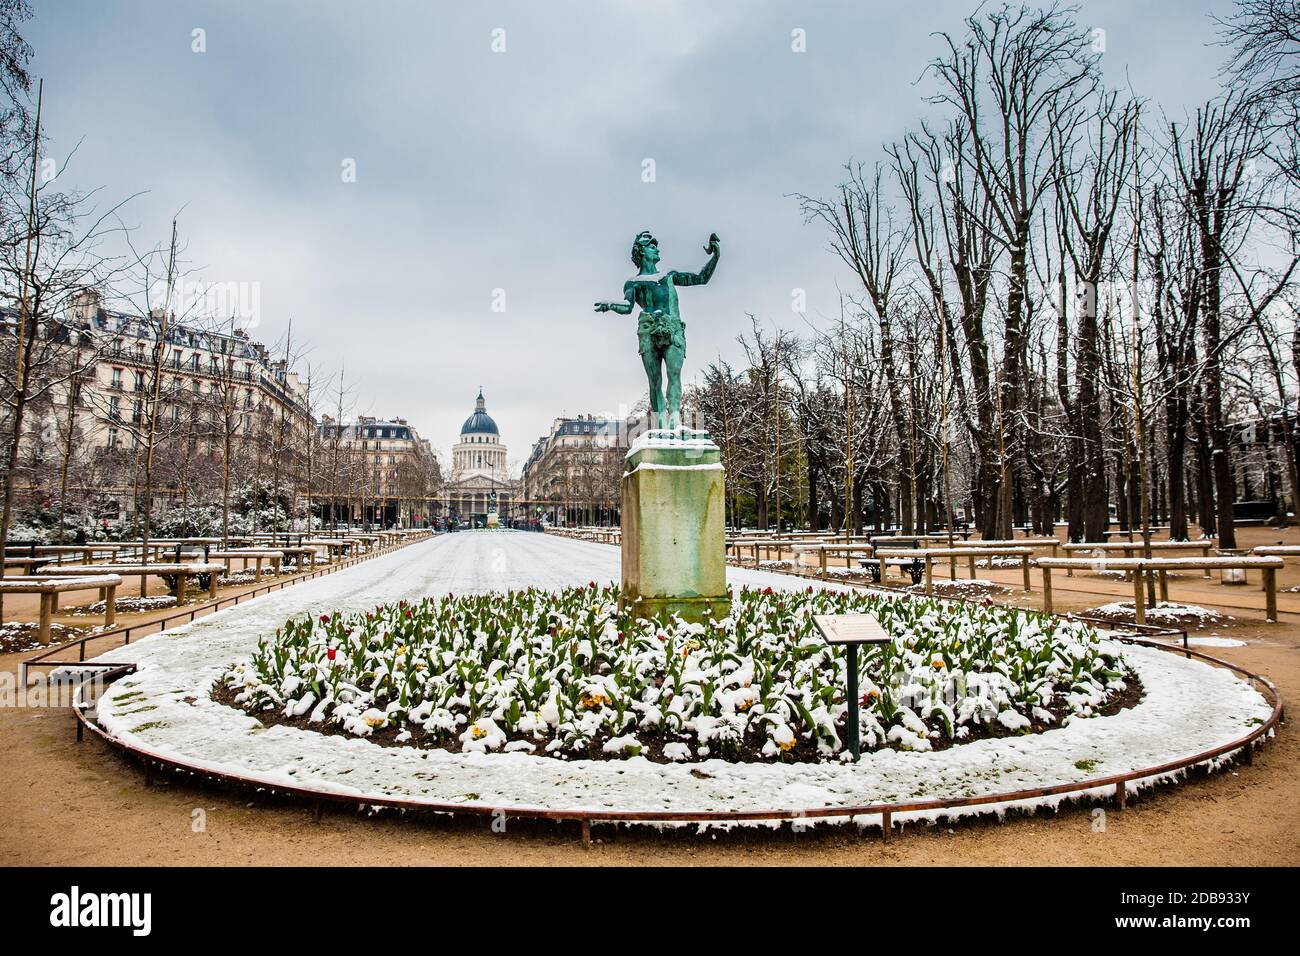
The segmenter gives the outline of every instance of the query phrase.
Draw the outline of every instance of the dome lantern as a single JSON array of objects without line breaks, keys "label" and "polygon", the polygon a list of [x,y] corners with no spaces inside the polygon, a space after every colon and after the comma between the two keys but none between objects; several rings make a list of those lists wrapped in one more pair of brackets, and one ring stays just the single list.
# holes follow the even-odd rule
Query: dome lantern
[{"label": "dome lantern", "polygon": [[460,432],[462,436],[474,434],[482,434],[499,435],[498,425],[486,411],[485,400],[481,387],[475,403],[475,409],[471,416],[465,420]]}]

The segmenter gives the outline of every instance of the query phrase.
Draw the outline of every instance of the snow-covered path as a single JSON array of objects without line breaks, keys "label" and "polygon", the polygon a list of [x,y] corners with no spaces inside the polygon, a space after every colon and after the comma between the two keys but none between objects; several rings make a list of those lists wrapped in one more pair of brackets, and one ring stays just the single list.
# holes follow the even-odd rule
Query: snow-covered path
[{"label": "snow-covered path", "polygon": [[[733,764],[711,759],[686,765],[659,765],[640,758],[595,762],[518,754],[465,754],[382,747],[366,740],[325,735],[281,726],[267,728],[252,717],[209,699],[211,685],[233,661],[249,656],[260,639],[295,614],[365,610],[381,603],[439,593],[500,590],[536,585],[549,588],[618,580],[619,549],[535,533],[465,532],[429,539],[342,571],[256,599],[108,653],[106,659],[138,662],[138,671],[111,686],[99,705],[98,720],[113,737],[181,763],[248,777],[273,786],[290,785],[348,794],[396,796],[433,803],[474,803],[493,807],[696,811],[830,807],[995,793],[1086,779],[1151,766],[1233,740],[1269,714],[1264,698],[1226,671],[1150,648],[1125,649],[1147,689],[1142,704],[1113,717],[1080,720],[1047,734],[975,742],[935,753],[877,752],[856,764]],[[805,589],[809,582],[777,574],[729,568],[730,584]]]},{"label": "snow-covered path", "polygon": [[[586,585],[589,581],[618,583],[620,575],[620,550],[614,546],[586,542],[547,534],[504,531],[472,531],[438,536],[404,550],[401,554],[417,576],[410,581],[415,590],[402,596],[409,597],[429,594],[501,591],[537,586],[547,589]],[[727,577],[730,585],[769,586],[779,589],[804,589],[808,584],[790,576],[729,567]]]}]

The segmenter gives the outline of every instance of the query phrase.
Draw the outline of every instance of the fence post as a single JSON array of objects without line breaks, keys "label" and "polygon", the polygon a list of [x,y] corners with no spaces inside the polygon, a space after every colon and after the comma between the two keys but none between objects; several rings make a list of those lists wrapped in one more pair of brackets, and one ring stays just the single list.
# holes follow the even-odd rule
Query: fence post
[{"label": "fence post", "polygon": [[1132,577],[1134,588],[1134,603],[1135,623],[1139,625],[1145,624],[1145,571],[1140,564],[1139,568],[1134,570]]}]

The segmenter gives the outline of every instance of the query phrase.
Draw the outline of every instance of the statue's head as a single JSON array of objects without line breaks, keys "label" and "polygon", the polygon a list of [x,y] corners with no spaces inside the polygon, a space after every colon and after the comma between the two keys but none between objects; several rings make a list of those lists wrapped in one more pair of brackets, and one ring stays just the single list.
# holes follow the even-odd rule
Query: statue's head
[{"label": "statue's head", "polygon": [[648,231],[643,231],[635,237],[631,252],[631,259],[638,269],[643,268],[646,262],[653,268],[657,265],[660,257],[657,239]]}]

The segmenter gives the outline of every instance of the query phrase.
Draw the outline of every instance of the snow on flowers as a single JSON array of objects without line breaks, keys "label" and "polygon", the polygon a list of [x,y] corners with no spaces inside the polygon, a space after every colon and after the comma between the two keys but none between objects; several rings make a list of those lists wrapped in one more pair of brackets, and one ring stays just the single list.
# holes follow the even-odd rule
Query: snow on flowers
[{"label": "snow on flowers", "polygon": [[616,588],[591,586],[552,593],[537,589],[403,601],[351,616],[329,613],[292,619],[223,677],[235,703],[255,713],[271,711],[360,737],[393,730],[396,742],[481,752],[518,750],[561,757],[776,760],[840,758],[847,710],[844,655],[827,647],[811,622],[814,614],[874,612],[894,641],[861,657],[860,733],[864,748],[927,749],[982,733],[1028,732],[1030,726],[1095,715],[1124,685],[1129,672],[1118,651],[1087,625],[1011,608],[816,590],[796,593],[744,590],[734,593],[730,616],[703,624],[649,622],[618,612]]}]

